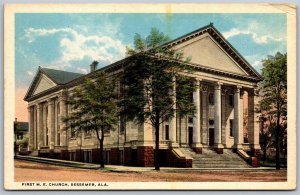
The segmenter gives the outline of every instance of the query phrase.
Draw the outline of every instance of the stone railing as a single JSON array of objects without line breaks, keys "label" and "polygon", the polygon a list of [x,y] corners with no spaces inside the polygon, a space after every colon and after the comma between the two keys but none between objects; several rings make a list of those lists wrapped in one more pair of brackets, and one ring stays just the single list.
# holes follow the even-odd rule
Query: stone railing
[{"label": "stone railing", "polygon": [[49,146],[41,146],[40,148],[41,150],[45,150],[49,149]]},{"label": "stone railing", "polygon": [[59,150],[65,150],[69,147],[65,146],[54,146],[54,149]]},{"label": "stone railing", "polygon": [[[127,145],[126,143],[125,145],[133,147],[136,146],[143,145],[144,143],[144,142],[137,140],[133,140],[128,142],[127,141]],[[160,146],[164,147],[168,147],[170,145],[170,141],[168,140],[163,140],[159,141]],[[151,144],[154,146],[155,146],[155,142],[154,140]]]}]

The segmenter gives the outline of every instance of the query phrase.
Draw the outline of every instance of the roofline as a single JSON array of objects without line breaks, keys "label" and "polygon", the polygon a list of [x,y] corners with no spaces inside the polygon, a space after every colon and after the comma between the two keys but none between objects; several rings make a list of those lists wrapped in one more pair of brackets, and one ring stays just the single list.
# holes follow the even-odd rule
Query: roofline
[{"label": "roofline", "polygon": [[[86,78],[90,78],[95,77],[97,73],[101,71],[106,71],[110,72],[114,71],[109,71],[109,68],[117,68],[119,69],[118,65],[120,65],[124,68],[126,61],[130,60],[132,58],[137,56],[138,55],[134,55],[123,59],[114,63],[109,65],[83,76],[73,80],[65,84],[55,86],[32,96],[31,97],[26,99],[26,101],[29,101],[34,100],[45,95],[59,90],[66,89],[70,88],[81,82],[82,80]],[[251,82],[259,82],[260,80],[259,78],[246,75],[241,75],[229,72],[222,71],[204,66],[202,65],[191,63],[185,63],[195,69],[201,70],[210,73],[225,75],[232,78],[245,79]],[[165,60],[173,60],[171,59],[162,59]],[[153,57],[155,56],[150,56]]]},{"label": "roofline", "polygon": [[[188,64],[199,69],[204,70],[208,72],[219,73],[224,74],[228,76],[233,76],[236,78],[240,78],[249,79],[253,81],[257,81],[257,82],[262,80],[262,76],[258,73],[246,59],[233,47],[217,29],[213,26],[213,23],[209,23],[211,24],[202,27],[191,32],[181,36],[161,45],[161,46],[158,47],[171,47],[175,45],[180,41],[180,43],[184,41],[185,41],[185,39],[194,34],[196,34],[190,38],[193,38],[194,36],[198,36],[200,35],[196,33],[200,33],[202,31],[209,30],[210,28],[216,32],[217,34],[223,41],[225,43],[229,46],[229,48],[233,50],[236,54],[245,64],[251,71],[255,73],[255,74],[258,78],[253,77],[251,76],[247,76],[239,75],[232,73],[218,70],[203,66],[204,65],[196,64]],[[44,69],[39,66],[39,71],[38,71],[33,80],[30,86],[33,84],[36,78],[40,72],[44,73],[46,76],[50,78],[53,82],[57,84],[58,85],[33,96],[30,98],[27,97],[30,90],[30,87],[28,90],[24,98],[25,101],[29,100],[35,97],[36,96],[40,96],[40,94],[43,94],[49,91],[55,90],[59,90],[61,88],[68,88],[79,82],[85,78],[94,77],[97,72],[102,71],[108,71],[113,68],[115,68],[119,65],[122,65],[122,68],[125,62],[136,56],[141,53],[138,53],[124,58],[120,60],[108,65],[89,73],[81,76],[64,84],[59,84],[55,81],[47,74],[41,69]]]},{"label": "roofline", "polygon": [[256,74],[255,75],[261,79],[262,79],[262,77],[252,66],[241,54],[237,51],[223,35],[214,27],[213,23],[210,23],[210,24],[193,31],[189,33],[179,37],[162,45],[162,46],[171,47],[180,43],[177,42],[184,42],[186,38],[190,39],[188,37],[194,34],[196,34],[190,38],[192,38],[195,36],[200,36],[196,33],[200,33],[202,31],[207,30],[210,28],[214,30],[217,34],[223,41],[225,43],[234,51],[237,55],[250,69],[252,71]]},{"label": "roofline", "polygon": [[247,66],[248,64],[248,66],[256,75],[262,79],[262,77],[252,66],[243,56],[243,55],[240,54],[232,45],[217,29],[212,25],[211,26],[218,34],[224,41],[225,39],[225,43],[227,43],[233,51],[237,53],[240,58],[244,61]]}]

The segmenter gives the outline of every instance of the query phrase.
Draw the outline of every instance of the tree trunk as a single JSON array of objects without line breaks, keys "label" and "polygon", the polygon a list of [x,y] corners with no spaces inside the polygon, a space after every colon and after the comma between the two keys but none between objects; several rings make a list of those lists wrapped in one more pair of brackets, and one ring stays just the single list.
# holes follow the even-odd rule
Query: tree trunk
[{"label": "tree trunk", "polygon": [[100,147],[100,162],[101,168],[102,168],[106,167],[104,165],[104,151],[103,146],[104,140],[104,136],[103,127],[101,131]]},{"label": "tree trunk", "polygon": [[276,131],[275,140],[276,138],[275,142],[276,146],[276,170],[279,170],[280,168],[280,162],[279,147],[279,143],[280,127],[280,114],[278,110],[277,112],[277,118]]},{"label": "tree trunk", "polygon": [[160,170],[159,155],[159,114],[156,110],[155,126],[155,160],[154,158],[155,166],[155,170]]},{"label": "tree trunk", "polygon": [[104,168],[104,161],[103,154],[104,156],[103,152],[104,148],[103,150],[104,136],[103,128],[101,126],[101,137],[100,137],[98,129],[96,129],[96,132],[97,138],[100,144],[100,149],[99,147],[100,151],[99,149],[100,153],[99,151],[100,163],[100,167],[103,168]]},{"label": "tree trunk", "polygon": [[178,141],[181,148],[181,128],[182,122],[182,118],[180,115],[179,120],[179,137]]}]

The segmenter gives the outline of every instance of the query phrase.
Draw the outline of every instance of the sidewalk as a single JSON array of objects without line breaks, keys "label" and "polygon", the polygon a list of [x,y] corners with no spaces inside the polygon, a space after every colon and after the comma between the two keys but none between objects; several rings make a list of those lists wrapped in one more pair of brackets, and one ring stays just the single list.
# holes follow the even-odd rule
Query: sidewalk
[{"label": "sidewalk", "polygon": [[[79,168],[86,169],[100,169],[100,165],[99,164],[87,163],[72,161],[60,160],[56,159],[44,158],[40,157],[26,156],[17,155],[14,159],[30,161],[34,162],[43,163],[62,166]],[[160,167],[161,171],[168,172],[176,172],[193,171],[197,171],[201,170],[206,171],[247,171],[256,172],[254,171],[269,170],[274,170],[274,168],[273,167],[269,167],[247,168],[195,168],[187,168],[165,167]],[[133,173],[144,172],[155,171],[154,167],[134,167],[130,166],[114,165],[105,165],[105,167],[102,171],[118,172],[122,172],[124,173],[129,172]]]}]

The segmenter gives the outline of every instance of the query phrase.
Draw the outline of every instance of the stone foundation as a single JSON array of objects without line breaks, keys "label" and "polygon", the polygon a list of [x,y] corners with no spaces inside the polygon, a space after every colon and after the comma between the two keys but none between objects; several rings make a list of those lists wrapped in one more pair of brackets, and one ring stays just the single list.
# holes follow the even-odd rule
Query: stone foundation
[{"label": "stone foundation", "polygon": [[258,158],[256,157],[251,157],[250,160],[249,164],[253,167],[259,167],[260,166],[260,162]]},{"label": "stone foundation", "polygon": [[200,147],[194,147],[192,148],[194,152],[198,154],[202,154],[202,148]]},{"label": "stone foundation", "polygon": [[214,149],[217,154],[223,154],[223,148],[216,148]]},{"label": "stone foundation", "polygon": [[254,167],[259,167],[260,165],[260,158],[261,154],[260,153],[260,149],[252,149],[251,152],[253,157],[251,158],[255,157],[255,161],[254,159],[252,160],[251,161],[251,165]]},{"label": "stone foundation", "polygon": [[126,166],[130,166],[132,164],[131,161],[131,148],[129,147],[125,147],[124,150],[124,165]]},{"label": "stone foundation", "polygon": [[152,146],[140,146],[138,147],[137,148],[137,162],[138,166],[146,167],[150,167],[154,166],[154,151]]},{"label": "stone foundation", "polygon": [[166,162],[165,161],[166,165],[166,166],[173,167],[174,167],[191,168],[192,166],[192,159],[179,158],[173,153],[171,149],[169,149],[168,151],[167,149]]},{"label": "stone foundation", "polygon": [[66,150],[61,150],[60,155],[60,159],[63,160],[68,160],[68,151]]},{"label": "stone foundation", "polygon": [[120,165],[119,154],[119,149],[117,148],[111,148],[110,153],[110,164],[115,165]]}]

